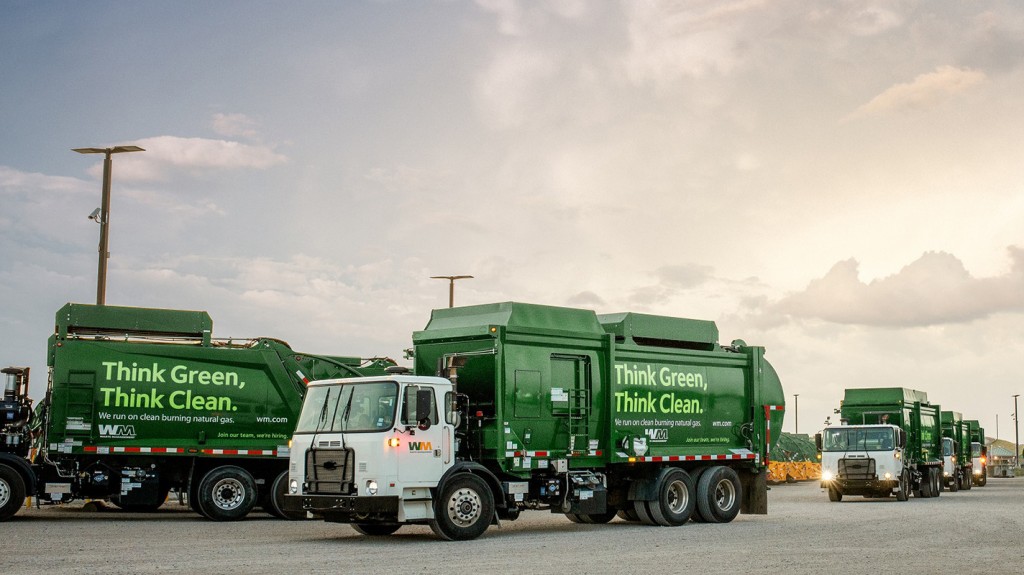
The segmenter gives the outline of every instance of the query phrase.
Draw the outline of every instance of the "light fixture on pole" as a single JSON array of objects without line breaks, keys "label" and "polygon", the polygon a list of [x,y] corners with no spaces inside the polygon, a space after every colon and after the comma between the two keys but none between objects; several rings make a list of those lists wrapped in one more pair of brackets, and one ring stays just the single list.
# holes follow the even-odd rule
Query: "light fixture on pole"
[{"label": "light fixture on pole", "polygon": [[104,154],[103,181],[101,207],[93,211],[89,218],[100,224],[100,240],[98,249],[99,255],[96,305],[105,305],[105,297],[107,262],[109,255],[109,220],[110,198],[111,170],[112,164],[111,155],[117,153],[146,151],[140,147],[132,145],[106,148],[78,148],[72,150],[82,154]]},{"label": "light fixture on pole", "polygon": [[798,434],[798,400],[799,394],[794,394],[794,421],[795,425],[794,434]]},{"label": "light fixture on pole", "polygon": [[453,276],[431,276],[431,279],[444,279],[449,281],[449,308],[454,307],[454,281],[461,279],[471,279],[475,276],[467,275],[457,275]]}]

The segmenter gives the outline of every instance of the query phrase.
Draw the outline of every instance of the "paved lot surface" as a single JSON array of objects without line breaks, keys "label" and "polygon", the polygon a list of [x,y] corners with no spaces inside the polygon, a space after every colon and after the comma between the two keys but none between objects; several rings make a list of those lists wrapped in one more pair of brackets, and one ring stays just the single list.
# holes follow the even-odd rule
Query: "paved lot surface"
[{"label": "paved lot surface", "polygon": [[616,520],[605,526],[578,525],[546,512],[527,512],[517,521],[490,528],[480,539],[469,542],[439,542],[427,527],[405,527],[390,537],[368,538],[357,534],[348,526],[312,521],[286,522],[258,512],[240,523],[216,523],[204,520],[173,502],[154,514],[131,514],[110,510],[89,513],[79,505],[23,510],[11,521],[1,524],[0,574],[237,573],[477,573],[697,573],[860,574],[901,573],[1021,573],[1024,556],[1024,478],[990,480],[988,486],[930,499],[913,499],[907,502],[850,497],[832,504],[814,482],[772,486],[769,516],[741,516],[728,525],[689,524],[674,528],[640,526]]}]

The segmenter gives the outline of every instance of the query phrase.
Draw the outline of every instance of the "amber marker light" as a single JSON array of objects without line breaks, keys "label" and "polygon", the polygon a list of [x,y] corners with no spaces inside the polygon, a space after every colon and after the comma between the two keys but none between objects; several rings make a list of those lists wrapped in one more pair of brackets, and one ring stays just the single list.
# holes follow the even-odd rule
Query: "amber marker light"
[{"label": "amber marker light", "polygon": [[390,447],[398,447],[400,443],[400,439],[396,437],[393,437],[388,439],[387,444]]}]

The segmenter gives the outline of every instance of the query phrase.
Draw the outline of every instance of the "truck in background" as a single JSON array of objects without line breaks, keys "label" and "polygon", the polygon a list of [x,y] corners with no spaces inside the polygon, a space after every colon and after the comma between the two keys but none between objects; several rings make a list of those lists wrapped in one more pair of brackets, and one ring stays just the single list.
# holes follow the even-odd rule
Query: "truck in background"
[{"label": "truck in background", "polygon": [[929,404],[926,392],[902,388],[860,388],[847,390],[840,409],[841,425],[827,427],[816,436],[817,447],[822,453],[822,488],[827,489],[829,498],[833,502],[841,501],[844,495],[861,495],[867,497],[886,497],[895,494],[898,501],[906,501],[912,491],[918,497],[935,497],[940,495],[943,465],[939,406]]},{"label": "truck in background", "polygon": [[970,432],[970,437],[971,445],[973,482],[975,486],[984,487],[987,483],[987,469],[988,465],[987,448],[984,428],[981,428],[979,420],[968,420],[967,422]]},{"label": "truck in background", "polygon": [[154,510],[164,502],[172,488],[187,495],[192,508],[213,521],[244,518],[258,503],[277,516],[288,517],[281,500],[286,485],[288,444],[309,379],[383,374],[391,360],[311,355],[295,352],[283,341],[269,338],[213,340],[211,319],[207,312],[68,304],[57,312],[55,332],[50,338],[48,352],[49,379],[46,394],[32,418],[28,392],[28,368],[8,368],[3,371],[8,378],[0,410],[0,522],[13,516],[30,495],[40,504],[55,504],[83,498],[104,499],[125,510]]},{"label": "truck in background", "polygon": [[474,539],[499,520],[514,520],[525,510],[544,510],[580,523],[606,523],[616,517],[650,525],[675,526],[691,521],[728,523],[739,513],[767,513],[766,465],[783,424],[784,392],[776,372],[764,358],[764,349],[737,340],[722,347],[714,322],[629,313],[597,316],[594,311],[508,302],[433,311],[427,327],[413,336],[416,375],[331,380],[311,383],[293,439],[287,507],[333,522],[348,523],[365,535],[389,535],[405,524],[428,523],[439,537],[450,540]]},{"label": "truck in background", "polygon": [[941,411],[940,415],[942,434],[943,468],[943,485],[953,493],[961,489],[967,490],[971,488],[973,480],[972,474],[973,466],[970,441],[969,425],[964,421],[961,413],[952,411]]}]

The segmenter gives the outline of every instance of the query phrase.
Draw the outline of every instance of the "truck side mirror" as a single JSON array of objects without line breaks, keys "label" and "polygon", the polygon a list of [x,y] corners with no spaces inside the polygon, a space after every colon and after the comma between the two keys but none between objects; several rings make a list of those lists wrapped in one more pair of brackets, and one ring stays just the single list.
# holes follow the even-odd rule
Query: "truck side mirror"
[{"label": "truck side mirror", "polygon": [[905,448],[907,441],[907,434],[905,430],[900,429],[898,436],[898,444],[900,448]]},{"label": "truck side mirror", "polygon": [[816,433],[815,436],[815,444],[816,448],[818,451],[822,451],[822,434],[820,433]]},{"label": "truck side mirror", "polygon": [[431,424],[433,391],[429,389],[417,389],[416,394],[416,402],[415,406],[416,416],[418,423],[418,428],[424,431],[430,428]]}]

